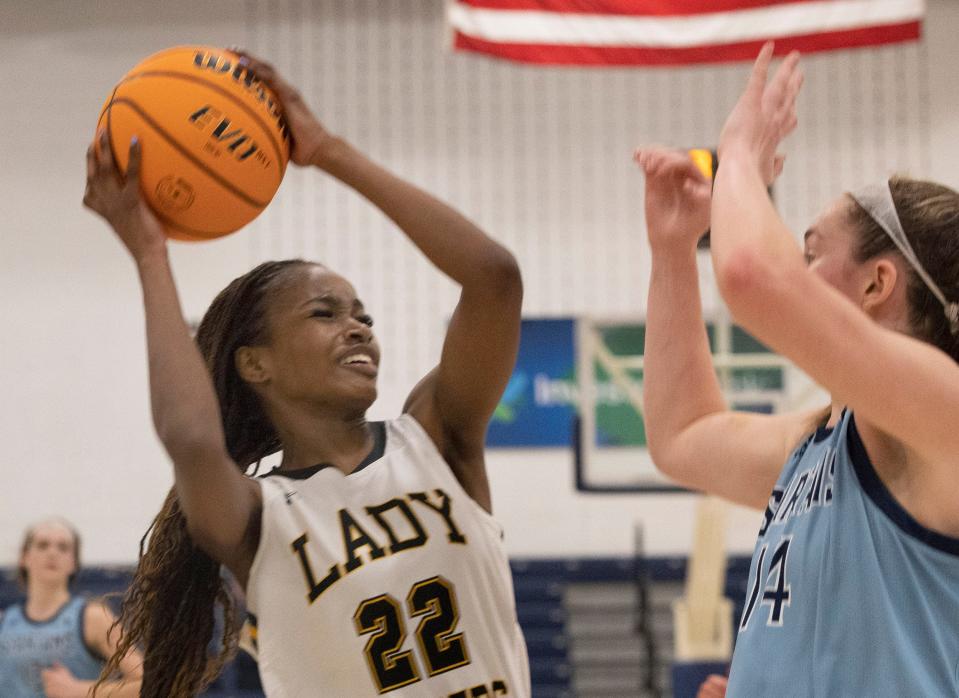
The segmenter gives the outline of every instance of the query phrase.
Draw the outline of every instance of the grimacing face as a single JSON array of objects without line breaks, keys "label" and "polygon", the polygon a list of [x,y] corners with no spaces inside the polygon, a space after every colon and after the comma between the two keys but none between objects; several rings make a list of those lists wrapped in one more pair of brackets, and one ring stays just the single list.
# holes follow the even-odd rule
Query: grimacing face
[{"label": "grimacing face", "polygon": [[268,382],[260,386],[267,398],[323,406],[332,409],[365,409],[375,400],[380,351],[372,329],[372,321],[351,284],[343,277],[322,266],[310,264],[296,267],[291,272],[293,278],[274,293],[267,309],[268,338],[266,346],[259,348]]},{"label": "grimacing face", "polygon": [[32,582],[40,582],[53,585],[62,584],[66,586],[71,575],[77,571],[76,542],[73,532],[63,525],[55,522],[40,523],[33,529],[28,545],[21,555],[20,564],[27,571],[28,579]]}]

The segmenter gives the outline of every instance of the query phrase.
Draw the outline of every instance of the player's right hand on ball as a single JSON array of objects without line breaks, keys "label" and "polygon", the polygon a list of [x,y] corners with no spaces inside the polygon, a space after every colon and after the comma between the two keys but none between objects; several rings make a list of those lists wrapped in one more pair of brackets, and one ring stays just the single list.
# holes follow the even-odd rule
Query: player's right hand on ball
[{"label": "player's right hand on ball", "polygon": [[166,236],[160,223],[141,195],[139,177],[141,158],[141,148],[136,139],[130,144],[129,159],[126,175],[121,175],[115,163],[111,147],[105,131],[97,134],[97,141],[87,149],[87,181],[83,202],[85,206],[102,216],[113,228],[135,260],[139,260],[151,252],[165,249]]},{"label": "player's right hand on ball", "polygon": [[334,139],[305,102],[298,90],[280,76],[272,65],[251,55],[242,49],[234,48],[233,51],[240,56],[240,61],[261,81],[270,88],[279,99],[283,107],[284,117],[289,128],[292,142],[290,159],[297,165],[321,165],[325,150]]},{"label": "player's right hand on ball", "polygon": [[697,242],[709,227],[710,219],[711,182],[693,161],[689,153],[658,146],[637,149],[633,158],[644,172],[646,180],[645,191],[645,216],[650,244],[654,252],[666,248],[695,248]]}]

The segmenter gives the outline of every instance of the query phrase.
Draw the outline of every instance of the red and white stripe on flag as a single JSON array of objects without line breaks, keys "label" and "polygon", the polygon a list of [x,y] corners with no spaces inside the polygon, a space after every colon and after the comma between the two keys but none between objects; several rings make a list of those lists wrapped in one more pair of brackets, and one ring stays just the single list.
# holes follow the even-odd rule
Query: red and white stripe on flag
[{"label": "red and white stripe on flag", "polygon": [[925,0],[449,0],[448,17],[454,33],[454,47],[521,62],[560,65],[670,65],[747,60],[754,58],[765,40],[776,40],[778,54],[794,50],[810,52],[869,46],[918,40],[925,9]]}]

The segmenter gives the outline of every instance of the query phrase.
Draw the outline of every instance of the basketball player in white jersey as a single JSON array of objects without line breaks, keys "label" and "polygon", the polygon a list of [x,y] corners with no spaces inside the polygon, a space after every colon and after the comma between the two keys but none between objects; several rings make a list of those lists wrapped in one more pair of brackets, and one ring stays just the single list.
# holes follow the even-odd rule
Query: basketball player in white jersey
[{"label": "basketball player in white jersey", "polygon": [[[653,254],[645,365],[645,417],[653,459],[664,472],[686,485],[765,510],[750,570],[750,580],[728,683],[729,696],[959,696],[959,312],[959,193],[939,184],[897,177],[840,197],[809,227],[802,250],[770,204],[767,188],[779,169],[776,146],[797,125],[794,103],[802,81],[797,55],[789,56],[767,85],[772,46],[766,45],[755,65],[750,82],[723,129],[715,191],[685,156],[656,149],[637,156],[647,176],[647,221]],[[696,240],[710,224],[712,257],[719,289],[735,320],[755,337],[794,362],[833,395],[828,410],[762,415],[729,412],[716,379],[702,317],[696,270]],[[712,679],[704,689],[719,694],[725,682]]]},{"label": "basketball player in white jersey", "polygon": [[[270,698],[373,696],[431,697],[530,696],[526,649],[517,623],[510,575],[500,528],[493,518],[483,452],[486,425],[510,376],[517,349],[522,291],[520,273],[512,255],[457,212],[378,166],[322,126],[297,93],[266,64],[245,55],[244,63],[280,96],[291,131],[293,163],[318,168],[350,186],[380,208],[438,269],[461,286],[461,296],[451,318],[439,364],[411,391],[401,417],[373,424],[363,416],[375,398],[380,351],[366,310],[351,283],[323,265],[298,260],[265,263],[231,283],[211,304],[193,342],[182,316],[161,226],[142,200],[138,187],[139,147],[133,143],[127,177],[118,177],[108,144],[89,152],[86,204],[109,222],[134,259],[143,289],[154,424],[174,466],[176,485],[156,520],[124,609],[125,644],[145,647],[144,697],[191,697],[213,678],[237,641],[234,618],[219,575],[221,563],[241,582],[256,618],[259,670]],[[214,666],[207,665],[206,647],[212,636],[214,601],[227,606],[225,647]],[[282,450],[279,468],[258,479],[245,474],[260,458]]]}]

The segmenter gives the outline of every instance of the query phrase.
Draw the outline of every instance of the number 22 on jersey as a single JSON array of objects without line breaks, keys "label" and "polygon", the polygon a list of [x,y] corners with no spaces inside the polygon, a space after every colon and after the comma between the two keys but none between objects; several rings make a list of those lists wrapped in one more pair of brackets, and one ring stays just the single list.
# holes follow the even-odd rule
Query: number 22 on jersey
[{"label": "number 22 on jersey", "polygon": [[[459,620],[455,589],[450,581],[438,576],[414,583],[406,597],[406,609],[411,619],[421,618],[415,633],[422,661],[429,676],[434,676],[471,663],[463,633],[454,633]],[[421,680],[421,676],[412,650],[400,651],[406,639],[403,607],[394,597],[384,594],[362,601],[353,616],[357,634],[370,636],[364,650],[373,679],[380,693],[385,693]]]}]

